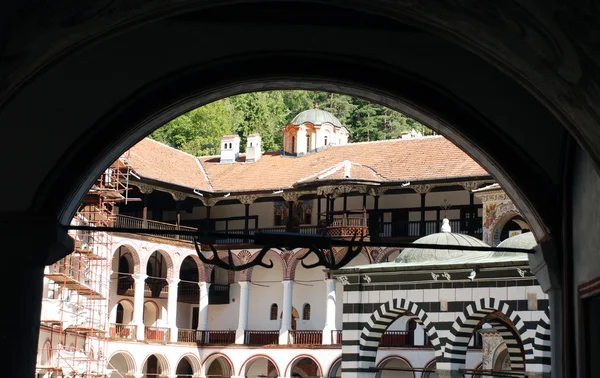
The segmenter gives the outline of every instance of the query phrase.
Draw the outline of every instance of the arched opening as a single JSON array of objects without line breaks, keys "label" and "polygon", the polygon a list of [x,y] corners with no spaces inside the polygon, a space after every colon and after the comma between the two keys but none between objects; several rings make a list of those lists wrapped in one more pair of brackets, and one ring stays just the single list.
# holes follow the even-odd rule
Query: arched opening
[{"label": "arched opening", "polygon": [[313,358],[309,357],[302,357],[296,359],[291,363],[290,370],[290,377],[305,378],[313,378],[322,377],[321,369],[317,362]]},{"label": "arched opening", "polygon": [[229,378],[234,375],[233,368],[229,360],[225,356],[220,355],[210,357],[205,361],[206,369],[206,376],[210,378]]},{"label": "arched opening", "polygon": [[379,346],[388,347],[422,346],[427,345],[428,341],[427,334],[414,316],[408,315],[406,316],[401,316],[392,322],[382,335]]},{"label": "arched opening", "polygon": [[151,378],[160,377],[164,375],[168,375],[169,371],[168,365],[168,361],[165,356],[158,354],[153,354],[148,356],[144,362],[142,372],[144,374],[143,378]]},{"label": "arched opening", "polygon": [[440,378],[437,372],[436,373],[437,368],[435,359],[434,359],[424,366],[424,370],[422,376],[422,378]]},{"label": "arched opening", "polygon": [[110,338],[118,338],[131,339],[135,337],[135,328],[129,324],[133,321],[133,315],[134,307],[132,302],[128,300],[120,300],[117,304],[113,309],[114,313],[111,323],[110,328]]},{"label": "arched opening", "polygon": [[248,378],[275,378],[279,376],[279,369],[272,359],[264,356],[257,356],[259,357],[254,357],[245,363],[243,375]]},{"label": "arched opening", "polygon": [[504,224],[501,229],[500,234],[500,241],[503,241],[512,236],[528,232],[530,232],[530,228],[527,222],[523,218],[522,216],[515,216],[507,220]]},{"label": "arched opening", "polygon": [[50,340],[46,340],[43,346],[42,350],[40,354],[40,360],[39,362],[41,366],[48,366],[52,365],[52,346]]},{"label": "arched opening", "polygon": [[146,327],[155,326],[160,316],[160,312],[159,308],[157,304],[151,301],[144,302],[143,322]]},{"label": "arched opening", "polygon": [[[517,314],[508,304],[498,301],[494,298],[485,298],[473,305],[469,305],[461,317],[454,324],[450,335],[446,342],[445,353],[453,362],[458,369],[464,368],[466,361],[466,352],[469,344],[475,333],[475,329],[480,329],[480,334],[488,330],[487,323],[508,347],[510,353],[511,371],[525,371],[525,351],[522,336],[526,331],[526,326]],[[484,347],[484,352],[491,352]],[[482,344],[486,342],[484,337]]]},{"label": "arched opening", "polygon": [[187,359],[188,358],[182,358],[176,368],[176,374],[177,378],[191,378],[193,375],[193,369],[190,363]]},{"label": "arched opening", "polygon": [[416,376],[412,370],[412,366],[403,358],[396,356],[392,356],[388,357],[379,363],[377,367],[378,372],[375,378],[413,378]]},{"label": "arched opening", "polygon": [[136,372],[135,360],[134,360],[132,355],[128,352],[120,351],[122,352],[117,352],[110,357],[107,364],[107,370],[111,371],[114,375],[119,376],[126,376],[132,374]]},{"label": "arched opening", "polygon": [[342,364],[341,358],[334,362],[334,363],[330,369],[328,376],[328,378],[341,378],[341,362]]},{"label": "arched opening", "polygon": [[119,246],[113,256],[112,268],[115,273],[116,271],[116,293],[119,295],[133,296],[134,286],[135,281],[134,280],[133,275],[136,270],[136,260],[138,260],[137,270],[139,271],[139,260],[132,250],[132,248],[127,246]]},{"label": "arched opening", "polygon": [[200,291],[199,286],[199,266],[192,256],[188,256],[182,262],[179,274],[178,293],[177,300],[184,303],[197,304],[199,303],[199,295]]},{"label": "arched opening", "polygon": [[146,266],[146,273],[148,277],[146,279],[146,295],[144,296],[155,298],[167,298],[168,292],[168,284],[167,280],[168,276],[167,255],[161,251],[155,251],[149,256]]}]

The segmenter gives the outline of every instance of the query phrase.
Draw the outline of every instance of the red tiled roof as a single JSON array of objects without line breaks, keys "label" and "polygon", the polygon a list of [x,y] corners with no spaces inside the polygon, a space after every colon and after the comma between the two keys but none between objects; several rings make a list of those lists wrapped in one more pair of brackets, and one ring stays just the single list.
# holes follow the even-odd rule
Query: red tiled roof
[{"label": "red tiled roof", "polygon": [[351,162],[351,176],[363,180],[400,182],[448,179],[460,180],[476,176],[485,176],[490,175],[465,153],[448,140],[439,136],[411,139],[401,139],[347,144],[342,146],[331,146],[320,152],[299,157],[282,156],[277,152],[264,153],[261,159],[252,163],[246,163],[244,154],[241,154],[239,161],[231,164],[219,164],[220,158],[216,156],[198,158],[202,167],[197,164],[193,156],[171,148],[154,141],[145,139],[132,149],[131,165],[136,172],[144,176],[192,188],[227,192],[271,190],[290,187],[302,180],[314,179],[321,173],[332,170],[327,179],[344,179],[344,169],[334,169],[344,166],[344,161]]},{"label": "red tiled roof", "polygon": [[131,148],[128,162],[135,173],[143,177],[190,188],[202,190],[212,190],[209,181],[198,161],[194,156],[148,138],[145,138]]},{"label": "red tiled roof", "polygon": [[300,179],[297,183],[305,183],[332,180],[355,180],[380,181],[386,181],[384,177],[378,175],[372,168],[346,160],[333,166],[329,167],[322,171],[305,178]]}]

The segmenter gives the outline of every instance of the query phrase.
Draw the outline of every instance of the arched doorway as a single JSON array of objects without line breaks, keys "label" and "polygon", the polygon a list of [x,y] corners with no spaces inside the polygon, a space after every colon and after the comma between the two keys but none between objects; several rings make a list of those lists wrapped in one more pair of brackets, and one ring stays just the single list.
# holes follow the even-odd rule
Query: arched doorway
[{"label": "arched doorway", "polygon": [[168,361],[164,355],[158,354],[153,354],[148,356],[144,362],[142,372],[144,374],[143,378],[155,378],[160,377],[164,375],[169,375],[169,370]]},{"label": "arched doorway", "polygon": [[233,367],[229,359],[222,355],[214,355],[210,357],[205,361],[206,376],[210,378],[229,378],[234,375]]},{"label": "arched doorway", "polygon": [[248,378],[265,378],[263,377],[271,378],[275,378],[279,376],[279,369],[275,363],[272,359],[265,356],[252,357],[252,358],[244,364],[244,371],[243,375]]},{"label": "arched doorway", "polygon": [[200,369],[200,362],[196,356],[192,355],[184,355],[179,361],[176,368],[176,378],[191,378],[199,373]]},{"label": "arched doorway", "polygon": [[380,362],[377,366],[378,372],[375,378],[413,378],[416,376],[412,370],[412,366],[404,358],[397,356],[390,356]]},{"label": "arched doorway", "polygon": [[322,377],[322,373],[321,368],[317,362],[313,358],[309,357],[300,357],[292,361],[289,369],[290,377],[305,378],[313,378]]},{"label": "arched doorway", "polygon": [[136,372],[136,368],[135,361],[132,355],[128,352],[124,351],[120,351],[112,355],[108,360],[107,366],[107,370],[112,371],[114,375],[121,376],[126,376],[130,374],[134,374]]}]

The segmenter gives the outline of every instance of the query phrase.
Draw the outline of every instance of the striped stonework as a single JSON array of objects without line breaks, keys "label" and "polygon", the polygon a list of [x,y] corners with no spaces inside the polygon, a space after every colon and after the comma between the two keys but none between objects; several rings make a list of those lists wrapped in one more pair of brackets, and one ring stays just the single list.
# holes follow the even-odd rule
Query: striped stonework
[{"label": "striped stonework", "polygon": [[[511,358],[511,365],[516,370],[523,370],[523,358],[516,356],[523,351],[516,345],[522,345],[521,337],[527,330],[526,325],[517,314],[505,301],[501,301],[494,298],[483,298],[467,306],[466,310],[458,317],[453,325],[445,345],[444,351],[443,362],[438,364],[438,368],[445,370],[452,370],[456,371],[465,368],[466,355],[469,342],[477,326],[488,318],[493,314],[501,313],[504,325],[505,332],[499,329],[512,352],[509,351]],[[496,323],[500,323],[500,320],[494,316]],[[515,365],[512,364],[514,360]]]},{"label": "striped stonework", "polygon": [[358,376],[365,377],[375,376],[376,372],[374,370],[377,352],[382,335],[393,322],[403,316],[412,316],[424,329],[433,345],[436,357],[442,357],[441,344],[434,325],[428,318],[427,313],[416,304],[402,298],[395,298],[390,301],[382,304],[371,314],[367,321],[359,322],[345,322],[342,346],[342,371],[345,378]]},{"label": "striped stonework", "polygon": [[525,371],[525,352],[521,336],[516,331],[512,326],[507,325],[504,321],[498,319],[494,319],[487,322],[494,328],[495,328],[502,337],[507,347],[512,371]]},{"label": "striped stonework", "polygon": [[534,337],[529,339],[526,345],[526,354],[527,370],[532,372],[547,373],[551,373],[551,334],[549,314],[549,309],[546,309],[544,313],[538,321]]}]

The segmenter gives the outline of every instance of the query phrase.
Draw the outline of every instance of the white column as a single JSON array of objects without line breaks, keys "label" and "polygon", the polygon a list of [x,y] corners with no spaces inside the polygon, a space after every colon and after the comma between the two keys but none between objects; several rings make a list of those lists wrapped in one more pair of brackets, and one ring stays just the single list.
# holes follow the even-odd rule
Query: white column
[{"label": "white column", "polygon": [[137,340],[144,340],[144,325],[143,321],[144,299],[144,292],[145,280],[148,276],[145,274],[134,274],[133,277],[135,281],[134,292],[134,323],[137,327],[136,336]]},{"label": "white column", "polygon": [[169,286],[168,287],[167,315],[168,325],[170,329],[170,342],[177,342],[177,334],[178,334],[176,321],[177,319],[177,308],[178,304],[177,302],[178,288],[179,278],[172,278],[167,281]]},{"label": "white column", "polygon": [[[199,282],[199,303],[198,318],[197,331],[208,331],[209,300],[209,293],[210,283],[204,282]],[[206,335],[202,334],[202,337],[204,337],[203,341],[208,341]]]},{"label": "white column", "polygon": [[240,289],[240,299],[239,308],[238,327],[236,333],[236,344],[244,344],[245,332],[247,328],[248,320],[249,296],[250,282],[246,281],[239,281]]},{"label": "white column", "polygon": [[323,331],[323,344],[333,344],[335,340],[332,339],[332,332],[336,330],[336,285],[337,279],[326,279],[326,293],[327,297],[326,302],[326,310],[325,325]]},{"label": "white column", "polygon": [[279,340],[279,344],[283,345],[288,344],[289,336],[289,330],[291,330],[292,310],[292,303],[293,287],[294,281],[290,280],[282,280],[283,288],[283,306],[281,327],[280,331]]}]

